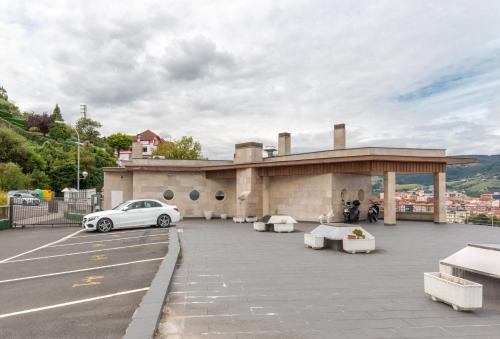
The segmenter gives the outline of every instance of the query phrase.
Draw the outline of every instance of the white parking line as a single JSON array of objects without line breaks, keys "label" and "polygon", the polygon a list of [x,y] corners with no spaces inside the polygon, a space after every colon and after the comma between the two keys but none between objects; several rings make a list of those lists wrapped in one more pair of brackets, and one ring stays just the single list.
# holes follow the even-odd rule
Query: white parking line
[{"label": "white parking line", "polygon": [[73,243],[64,244],[48,246],[49,247],[53,248],[54,247],[60,247],[67,246],[84,244],[95,243],[105,242],[118,241],[123,240],[140,238],[149,237],[161,236],[168,235],[168,233],[165,233],[161,234],[148,235],[133,237],[119,238],[104,240],[89,241]]},{"label": "white parking line", "polygon": [[14,260],[3,263],[0,263],[1,264],[8,264],[22,262],[38,260],[45,259],[61,257],[68,256],[83,254],[98,252],[110,251],[115,250],[130,248],[146,246],[160,244],[168,244],[168,240],[163,242],[159,242],[140,244],[135,245],[123,246],[113,248],[94,250],[84,251],[65,254],[54,255],[48,256],[38,257],[23,259]]},{"label": "white parking line", "polygon": [[119,235],[127,233],[133,233],[149,231],[161,231],[159,232],[154,232],[157,233],[165,233],[168,234],[168,232],[163,232],[166,230],[162,228],[153,229],[149,228],[143,228],[145,229],[126,231],[119,231],[117,230],[106,233],[98,233],[86,235],[78,236],[73,237],[76,238],[82,238],[93,237],[106,236],[110,236]]},{"label": "white parking line", "polygon": [[12,259],[31,253],[49,246],[54,245],[58,243],[66,240],[79,233],[83,231],[83,229],[78,231],[64,237],[58,240],[41,246],[36,248],[22,253],[5,259],[1,261],[0,262],[0,263],[4,263]]},{"label": "white parking line", "polygon": [[74,273],[89,271],[109,268],[128,265],[139,263],[149,262],[153,261],[162,260],[165,258],[161,257],[159,258],[155,258],[133,261],[129,262],[110,265],[102,266],[91,267],[82,269],[67,271],[52,273],[45,274],[18,278],[3,280],[0,281],[0,284],[4,283],[20,281],[55,276]]},{"label": "white parking line", "polygon": [[82,303],[90,302],[113,297],[118,296],[136,293],[144,291],[148,291],[149,287],[124,291],[106,295],[84,299],[77,300],[63,303],[57,304],[36,308],[15,312],[3,314],[0,314],[0,319],[14,316],[26,314],[41,311],[64,307]]}]

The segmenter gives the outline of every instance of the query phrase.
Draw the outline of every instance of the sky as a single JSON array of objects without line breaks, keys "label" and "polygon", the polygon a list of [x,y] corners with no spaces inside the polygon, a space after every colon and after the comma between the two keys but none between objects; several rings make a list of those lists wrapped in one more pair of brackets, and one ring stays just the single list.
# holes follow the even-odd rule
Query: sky
[{"label": "sky", "polygon": [[6,88],[10,97],[23,111],[48,112],[58,103],[66,120],[73,124],[80,117],[79,106],[86,103],[89,117],[101,122],[103,135],[119,132],[135,134],[149,128],[164,137],[177,139],[188,134],[201,142],[204,155],[212,159],[232,159],[235,143],[253,141],[276,146],[279,132],[291,132],[293,153],[333,148],[333,124],[346,123],[348,147],[376,146],[446,148],[449,154],[499,154],[500,148],[500,0],[469,1],[451,0],[432,1],[418,0],[367,1],[299,0],[274,1],[270,0],[126,1],[36,1],[0,0],[0,84]]}]

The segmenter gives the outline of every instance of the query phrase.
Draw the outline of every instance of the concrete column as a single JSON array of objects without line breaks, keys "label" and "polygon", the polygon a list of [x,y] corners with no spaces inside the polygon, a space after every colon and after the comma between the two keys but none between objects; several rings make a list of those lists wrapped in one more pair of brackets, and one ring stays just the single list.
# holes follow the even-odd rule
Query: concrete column
[{"label": "concrete column", "polygon": [[291,134],[287,132],[282,132],[284,133],[279,133],[278,144],[278,156],[287,155],[291,154]]},{"label": "concrete column", "polygon": [[262,204],[263,202],[262,210],[262,214],[264,215],[271,214],[270,211],[270,206],[269,187],[269,182],[270,178],[268,177],[263,177],[262,180]]},{"label": "concrete column", "polygon": [[334,125],[334,150],[341,149],[345,149],[346,147],[346,137],[345,124],[338,124]]},{"label": "concrete column", "polygon": [[261,217],[263,205],[262,196],[263,198],[262,191],[263,186],[262,183],[262,178],[259,176],[256,168],[245,168],[243,169],[237,169],[236,188],[237,201],[236,216],[241,217],[256,216]]},{"label": "concrete column", "polygon": [[396,225],[396,202],[395,198],[396,178],[396,172],[385,172],[384,175],[384,225]]},{"label": "concrete column", "polygon": [[440,172],[438,173],[434,173],[434,223],[443,224],[447,222],[446,217],[446,172]]}]

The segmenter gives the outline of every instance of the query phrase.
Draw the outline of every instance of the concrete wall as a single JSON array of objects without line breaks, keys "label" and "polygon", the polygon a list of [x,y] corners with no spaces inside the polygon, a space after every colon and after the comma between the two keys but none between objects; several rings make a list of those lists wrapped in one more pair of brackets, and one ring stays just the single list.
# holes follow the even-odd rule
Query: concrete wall
[{"label": "concrete wall", "polygon": [[132,172],[108,172],[104,171],[104,185],[103,190],[104,198],[103,209],[110,209],[115,206],[111,206],[111,199],[112,191],[123,191],[123,200],[128,200],[132,199],[133,195],[132,176]]},{"label": "concrete wall", "polygon": [[[429,212],[396,212],[396,220],[420,221],[433,221],[434,217],[434,214]],[[379,214],[379,219],[384,219],[384,212],[382,209]]]},{"label": "concrete wall", "polygon": [[[371,176],[367,175],[343,174],[332,174],[332,206],[335,217],[335,221],[339,222],[343,220],[343,210],[342,191],[344,191],[344,200],[346,201],[360,200],[361,204],[360,209],[360,220],[366,220],[369,206],[369,201],[372,194],[372,189]],[[361,189],[364,192],[360,192]]]},{"label": "concrete wall", "polygon": [[[271,214],[288,214],[301,221],[317,221],[320,215],[329,213],[331,209],[335,217],[335,221],[343,221],[343,213],[341,193],[345,189],[345,201],[351,201],[357,199],[361,200],[361,207],[360,218],[363,220],[367,218],[367,213],[369,206],[369,200],[371,196],[371,177],[362,175],[338,174],[322,174],[324,175],[271,177],[268,184],[269,196],[269,210]],[[362,199],[358,196],[360,188],[364,193]]]},{"label": "concrete wall", "polygon": [[[153,198],[179,207],[183,216],[188,217],[202,217],[204,211],[210,210],[215,212],[216,216],[225,213],[231,216],[235,215],[236,187],[234,179],[206,179],[204,173],[196,172],[155,172],[135,171],[133,177],[134,199]],[[171,200],[164,200],[163,193],[167,190],[172,190],[175,197]],[[198,200],[194,201],[190,199],[190,194],[193,190],[197,190],[200,196]],[[218,190],[225,193],[225,198],[220,201],[215,198],[215,194]]]},{"label": "concrete wall", "polygon": [[[264,179],[257,175],[257,169],[251,168],[237,170],[237,179],[206,179],[204,172],[167,172],[145,171],[123,172],[105,172],[104,203],[105,210],[111,208],[111,191],[123,191],[123,200],[138,199],[156,199],[178,206],[183,216],[188,217],[203,217],[203,212],[209,210],[214,211],[216,216],[225,213],[231,216],[243,216],[256,215],[260,217],[264,214],[263,206],[266,202],[270,214],[287,214],[304,221],[316,221],[320,215],[333,211],[337,221],[342,221],[343,217],[342,210],[341,191],[345,189],[345,198],[348,202],[358,198],[358,193],[361,188],[364,192],[361,208],[361,219],[367,218],[368,201],[371,195],[371,181],[370,176],[342,174],[328,174],[308,176],[295,176],[269,177],[264,188]],[[174,198],[168,201],[164,199],[163,194],[167,189],[174,192]],[[190,199],[190,192],[196,189],[200,195],[198,200],[194,201]],[[223,191],[226,197],[220,201],[215,198],[216,191]],[[236,198],[246,191],[251,191],[250,195],[243,201]]]},{"label": "concrete wall", "polygon": [[270,214],[283,214],[293,216],[295,219],[303,221],[317,221],[320,215],[328,213],[331,208],[332,202],[332,174],[323,174],[325,175],[296,176],[270,177],[268,186],[269,196],[269,210]]}]

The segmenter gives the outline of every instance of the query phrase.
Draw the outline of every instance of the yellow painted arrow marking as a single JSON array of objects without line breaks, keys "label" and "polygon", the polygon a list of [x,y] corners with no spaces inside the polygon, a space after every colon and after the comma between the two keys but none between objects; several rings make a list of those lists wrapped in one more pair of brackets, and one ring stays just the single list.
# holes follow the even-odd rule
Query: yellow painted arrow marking
[{"label": "yellow painted arrow marking", "polygon": [[98,285],[101,284],[101,280],[100,282],[99,280],[103,279],[103,276],[89,276],[84,279],[83,278],[84,283],[77,284],[73,284],[72,288],[79,287],[94,285]]},{"label": "yellow painted arrow marking", "polygon": [[107,256],[102,254],[103,255],[93,255],[91,258],[92,261],[100,261],[107,260]]}]

